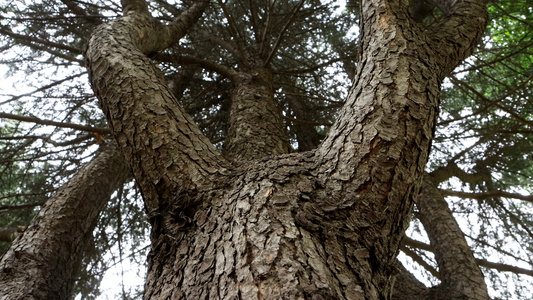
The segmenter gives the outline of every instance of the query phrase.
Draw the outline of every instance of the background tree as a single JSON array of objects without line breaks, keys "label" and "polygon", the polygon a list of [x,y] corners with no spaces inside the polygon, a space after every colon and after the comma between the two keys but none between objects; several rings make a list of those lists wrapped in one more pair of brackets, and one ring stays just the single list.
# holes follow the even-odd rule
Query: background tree
[{"label": "background tree", "polygon": [[[315,149],[334,120],[335,111],[343,104],[347,85],[345,78],[354,76],[358,30],[353,25],[361,14],[353,5],[341,13],[327,3],[276,2],[276,3],[229,2],[214,3],[197,25],[179,45],[148,56],[159,61],[173,93],[200,126],[203,132],[218,148],[230,153],[232,148],[226,142],[233,133],[230,117],[241,94],[259,95],[259,109],[265,109],[268,103],[280,112],[278,116],[284,123],[275,130],[265,130],[267,137],[257,141],[276,141],[245,150],[253,152],[286,151],[288,144],[297,152]],[[442,111],[429,172],[433,181],[441,184],[445,194],[479,199],[479,210],[469,199],[451,203],[456,217],[462,215],[474,225],[467,233],[477,257],[494,259],[494,252],[504,253],[499,259],[514,264],[530,262],[528,223],[530,216],[528,197],[517,194],[528,187],[529,161],[523,158],[529,149],[527,127],[522,129],[514,122],[527,126],[528,89],[531,62],[527,46],[531,41],[528,16],[531,9],[526,2],[503,6],[496,4],[490,7],[492,21],[485,46],[452,76],[453,87],[446,85],[442,100]],[[34,88],[34,92],[5,98],[2,117],[38,116],[41,120],[25,120],[45,124],[44,119],[64,120],[53,132],[44,134],[40,124],[28,127],[24,123],[11,122],[5,138],[6,159],[2,162],[13,165],[1,174],[3,179],[23,177],[12,181],[13,190],[5,192],[6,204],[31,203],[33,192],[17,182],[29,183],[36,169],[49,185],[34,190],[46,197],[93,154],[96,140],[91,133],[105,126],[83,81],[75,82],[83,71],[72,67],[81,62],[81,49],[95,25],[105,21],[104,15],[116,15],[121,11],[117,4],[102,2],[98,4],[65,1],[36,3],[28,7],[6,5],[3,22],[4,46],[16,50],[18,57],[5,56],[14,73],[18,69],[45,81]],[[450,13],[445,7],[411,11],[413,18],[431,29]],[[422,261],[430,247],[407,238],[404,248],[408,254],[443,280],[439,273]],[[150,10],[162,20],[168,20],[182,12],[181,6],[158,1],[151,3]],[[118,228],[117,235],[125,231],[121,226],[128,226],[111,210],[104,214],[103,228]],[[510,291],[498,287],[504,276],[499,272],[491,285],[504,297],[520,297],[521,290]],[[526,270],[478,259],[479,265],[526,274]],[[245,85],[259,76],[274,79],[267,88]],[[505,249],[506,238],[519,239],[524,248]],[[459,178],[467,184],[459,195],[456,184],[446,186],[451,178]],[[298,226],[312,228],[314,223],[302,217]],[[503,221],[499,227],[488,226],[496,217]],[[114,211],[121,211],[122,198],[115,202]],[[493,135],[496,121],[502,137]],[[47,66],[60,71],[56,74],[45,72]],[[71,130],[74,123],[90,126]],[[353,35],[351,39],[341,40],[347,31]],[[32,52],[22,51],[12,45],[22,46]],[[500,244],[491,250],[494,237]],[[100,234],[120,241],[120,237]],[[439,262],[440,273],[447,272]],[[16,220],[6,215],[7,223]],[[242,151],[233,150],[235,155],[242,155]],[[46,169],[39,160],[48,162]],[[37,110],[33,103],[42,103]],[[102,245],[107,238],[96,241]],[[125,190],[122,195],[133,195]],[[133,218],[134,224],[141,218]],[[283,142],[288,136],[290,143]]]}]

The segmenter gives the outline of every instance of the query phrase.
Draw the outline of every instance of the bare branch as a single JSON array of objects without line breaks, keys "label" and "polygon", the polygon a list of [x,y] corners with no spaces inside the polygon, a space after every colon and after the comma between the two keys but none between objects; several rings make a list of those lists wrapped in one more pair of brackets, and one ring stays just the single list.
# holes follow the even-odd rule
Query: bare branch
[{"label": "bare branch", "polygon": [[275,43],[273,48],[264,63],[264,66],[267,66],[273,58],[279,48],[280,45],[287,30],[294,20],[295,17],[302,6],[305,0],[300,0],[300,1],[293,10],[291,17],[289,19],[280,32],[278,38]]},{"label": "bare branch", "polygon": [[414,261],[423,267],[436,278],[440,278],[440,274],[439,273],[435,268],[430,265],[415,252],[407,247],[405,246],[401,246],[401,250],[408,256],[412,258],[413,260]]},{"label": "bare branch", "polygon": [[445,189],[438,189],[444,196],[453,196],[462,198],[466,198],[480,200],[497,197],[511,198],[516,199],[527,201],[533,203],[533,195],[524,195],[516,193],[512,193],[498,190],[486,192],[474,193],[465,192],[449,190]]},{"label": "bare branch", "polygon": [[47,120],[40,119],[36,117],[32,117],[16,115],[7,113],[0,112],[0,118],[4,118],[22,121],[25,122],[30,122],[43,125],[54,126],[64,128],[69,128],[73,129],[102,134],[107,134],[111,133],[110,129],[106,128],[101,128],[81,125],[70,123],[64,123]]},{"label": "bare branch", "polygon": [[101,19],[103,17],[99,16],[96,16],[90,15],[82,8],[75,2],[70,0],[61,0],[73,13],[77,15],[86,19],[92,23],[96,25],[103,23]]},{"label": "bare branch", "polygon": [[3,105],[19,99],[23,97],[31,96],[35,93],[44,91],[48,89],[68,81],[86,74],[86,71],[79,73],[51,83],[41,87],[33,91],[23,94],[14,96],[10,99],[0,102],[0,105]]},{"label": "bare branch", "polygon": [[277,70],[273,71],[276,73],[283,74],[295,74],[310,73],[330,65],[336,62],[337,62],[341,61],[346,58],[342,58],[338,57],[339,58],[334,58],[325,62],[311,67],[299,69],[285,69]]},{"label": "bare branch", "polygon": [[[4,205],[0,206],[0,211],[11,210],[24,209],[34,207],[41,206],[46,202],[44,201],[41,201],[37,202],[27,203],[15,205]],[[15,194],[9,195],[2,197],[2,199],[7,198],[19,197],[24,196],[28,196],[41,195],[45,193],[33,193],[29,194],[27,193],[25,194]]]},{"label": "bare branch", "polygon": [[197,65],[201,67],[215,72],[221,75],[230,79],[235,79],[237,75],[236,71],[228,67],[195,57],[190,56],[170,55],[161,53],[154,56],[154,60],[155,59],[160,61],[173,62],[183,65]]},{"label": "bare branch", "polygon": [[22,232],[24,228],[24,227],[19,226],[21,227],[0,227],[0,241],[5,242],[12,242],[20,232]]},{"label": "bare branch", "polygon": [[249,60],[249,56],[247,52],[245,50],[242,39],[239,34],[236,27],[235,21],[225,5],[222,0],[218,0],[218,2],[222,9],[224,15],[228,22],[229,27],[230,31],[231,34],[234,39],[237,46],[237,49],[240,55],[240,58],[244,65],[248,66]]},{"label": "bare branch", "polygon": [[516,86],[511,89],[504,95],[500,97],[495,100],[491,100],[487,98],[480,92],[465,82],[454,77],[450,77],[451,81],[455,84],[463,87],[473,93],[478,97],[484,101],[489,102],[486,106],[473,113],[469,115],[458,118],[451,120],[444,121],[438,124],[439,126],[460,120],[480,114],[488,110],[490,107],[495,106],[513,116],[517,120],[522,123],[528,126],[533,126],[533,122],[525,119],[514,111],[505,107],[498,103],[508,98],[509,96],[515,94],[519,90],[526,87],[527,84],[533,79],[533,75],[531,75],[520,84]]},{"label": "bare branch", "polygon": [[42,45],[52,47],[63,50],[67,51],[74,54],[81,54],[82,52],[80,49],[69,46],[62,44],[40,39],[32,36],[14,33],[12,30],[4,26],[0,27],[0,34],[3,34],[12,38]]},{"label": "bare branch", "polygon": [[[521,274],[531,276],[533,276],[533,270],[529,269],[526,269],[506,264],[500,263],[491,262],[487,260],[483,259],[476,258],[476,263],[480,266],[492,269],[502,272],[511,272],[517,274]],[[433,251],[432,247],[428,244],[406,237],[405,237],[403,241],[404,247],[402,247],[402,251],[404,250],[405,246],[407,246],[427,251]]]}]

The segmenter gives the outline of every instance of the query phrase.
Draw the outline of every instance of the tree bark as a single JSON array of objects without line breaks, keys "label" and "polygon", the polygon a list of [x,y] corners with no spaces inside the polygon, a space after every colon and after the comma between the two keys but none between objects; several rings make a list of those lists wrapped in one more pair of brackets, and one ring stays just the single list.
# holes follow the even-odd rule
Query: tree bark
[{"label": "tree bark", "polygon": [[[395,271],[394,263],[424,171],[438,108],[439,87],[445,75],[472,52],[481,35],[486,21],[484,1],[458,1],[452,9],[453,13],[432,33],[410,17],[408,0],[362,2],[361,60],[357,65],[356,80],[344,107],[325,140],[316,151],[270,157],[253,153],[280,154],[266,147],[257,146],[260,140],[252,138],[253,145],[235,145],[258,149],[236,157],[247,164],[232,163],[214,149],[171,95],[158,71],[144,55],[162,48],[176,39],[159,33],[168,30],[143,11],[129,10],[126,16],[96,30],[90,41],[86,56],[91,82],[117,139],[142,190],[152,226],[152,246],[145,289],[145,299],[390,299]],[[278,122],[275,118],[265,117],[272,122]]]},{"label": "tree bark", "polygon": [[429,177],[425,176],[423,184],[422,194],[420,200],[417,204],[420,212],[420,219],[425,229],[428,234],[439,269],[441,284],[435,288],[434,294],[432,299],[477,299],[484,300],[489,299],[486,286],[483,275],[464,236],[452,214],[445,200]]},{"label": "tree bark", "polygon": [[248,161],[258,159],[267,156],[285,154],[289,152],[289,145],[287,135],[284,129],[280,111],[274,98],[273,77],[272,72],[269,68],[264,66],[261,59],[257,58],[247,63],[250,67],[233,77],[234,87],[231,106],[229,127],[226,139],[224,154],[236,161]]},{"label": "tree bark", "polygon": [[132,175],[116,145],[108,144],[94,159],[74,175],[54,196],[49,199],[29,225],[14,241],[9,250],[5,253],[0,262],[0,300],[30,299],[70,299],[73,280],[84,249],[84,244],[90,235],[99,212],[109,199],[112,193],[124,183]]},{"label": "tree bark", "polygon": [[450,210],[444,198],[431,180],[430,176],[426,175],[423,180],[420,197],[417,202],[420,218],[429,237],[432,251],[435,255],[439,269],[438,276],[442,283],[431,288],[426,287],[413,276],[401,265],[401,271],[397,278],[393,299],[447,300],[462,299],[485,300],[489,299],[484,277],[475,258]]}]

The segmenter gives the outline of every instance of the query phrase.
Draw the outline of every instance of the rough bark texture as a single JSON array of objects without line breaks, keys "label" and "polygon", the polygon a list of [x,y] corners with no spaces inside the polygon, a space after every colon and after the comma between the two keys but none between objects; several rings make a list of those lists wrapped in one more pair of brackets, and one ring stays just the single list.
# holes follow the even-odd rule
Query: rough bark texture
[{"label": "rough bark texture", "polygon": [[489,299],[486,286],[483,275],[474,257],[472,252],[465,239],[445,200],[428,176],[425,176],[424,181],[421,198],[417,205],[420,212],[420,218],[428,234],[439,269],[441,285],[435,288],[435,296],[431,299]]},{"label": "rough bark texture", "polygon": [[245,72],[241,72],[233,79],[235,87],[232,93],[232,102],[229,129],[227,135],[224,154],[236,161],[247,161],[261,158],[267,155],[278,155],[288,153],[289,147],[287,136],[284,130],[280,112],[274,97],[273,79],[271,70],[263,66],[262,60],[258,59],[249,63],[251,68]]},{"label": "rough bark texture", "polygon": [[[264,131],[244,144],[252,121],[238,120],[258,107],[242,105],[237,95],[244,94],[243,101],[251,101],[258,93],[260,100],[270,98],[267,75],[254,82],[254,73],[236,85],[234,104],[240,111],[231,115],[230,123],[235,129],[227,142],[230,146],[229,156],[248,164],[232,164],[214,149],[167,90],[159,73],[144,55],[159,49],[176,39],[158,33],[167,30],[143,11],[129,11],[127,15],[95,31],[86,54],[91,81],[116,137],[142,189],[152,225],[152,245],[144,299],[390,299],[395,269],[393,265],[424,170],[438,108],[439,86],[445,75],[470,54],[481,35],[486,20],[483,1],[461,1],[455,4],[449,17],[441,23],[438,32],[430,32],[410,16],[408,1],[362,1],[361,59],[357,66],[355,84],[337,121],[317,151],[270,157],[265,156],[284,153],[277,141],[263,140],[279,135],[268,128],[282,128],[281,123],[255,127]],[[264,121],[282,122],[271,113]],[[246,151],[241,157],[236,151]]]},{"label": "rough bark texture", "polygon": [[401,266],[401,272],[397,277],[393,299],[401,300],[406,299],[434,300],[473,299],[485,300],[490,299],[488,295],[484,277],[466,241],[445,200],[427,174],[422,183],[421,194],[417,202],[420,218],[429,237],[431,244],[431,249],[435,255],[439,269],[440,284],[431,288],[426,287]]},{"label": "rough bark texture", "polygon": [[130,171],[117,147],[113,145],[107,145],[92,161],[83,168],[51,198],[46,203],[38,214],[20,236],[16,238],[9,250],[5,253],[0,262],[0,299],[4,300],[53,299],[71,299],[71,289],[77,265],[80,261],[84,244],[91,232],[94,223],[101,209],[107,202],[112,193],[124,183],[131,175]]},{"label": "rough bark texture", "polygon": [[[183,196],[190,200],[189,194],[193,191],[207,191],[213,188],[216,175],[225,174],[227,164],[207,138],[203,136],[188,114],[179,106],[162,79],[162,74],[145,54],[162,50],[184,35],[187,28],[200,16],[208,2],[203,2],[192,7],[170,26],[164,26],[144,11],[140,12],[129,10],[125,16],[114,22],[101,26],[95,30],[86,54],[93,88],[107,117],[116,139],[133,171],[142,191],[149,217],[158,215],[160,210],[184,204],[174,200]],[[135,6],[127,5],[128,10]]]}]

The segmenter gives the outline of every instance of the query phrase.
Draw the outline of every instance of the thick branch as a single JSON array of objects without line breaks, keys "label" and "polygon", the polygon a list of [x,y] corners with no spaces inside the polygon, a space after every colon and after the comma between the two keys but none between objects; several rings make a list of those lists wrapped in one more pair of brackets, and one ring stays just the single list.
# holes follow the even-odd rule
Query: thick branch
[{"label": "thick branch", "polygon": [[248,161],[264,157],[289,153],[290,148],[278,104],[274,98],[273,78],[272,72],[259,61],[249,63],[251,69],[247,72],[241,72],[234,82],[230,115],[229,126],[224,147],[224,154],[237,161]]},{"label": "thick branch", "polygon": [[399,273],[396,277],[393,293],[391,299],[396,300],[416,299],[418,300],[429,299],[429,294],[430,290],[405,268],[401,263],[397,261],[396,264],[396,268],[399,269]]},{"label": "thick branch", "polygon": [[[408,27],[406,7],[401,7],[397,1],[363,1],[362,17],[361,58],[357,64],[356,79],[345,104],[339,113],[337,120],[318,149],[320,169],[329,174],[327,185],[340,189],[342,203],[334,203],[340,207],[349,207],[361,224],[366,224],[389,235],[386,241],[368,239],[363,247],[374,248],[376,243],[381,243],[378,256],[384,253],[396,253],[402,236],[408,225],[408,218],[426,164],[430,142],[433,137],[433,127],[436,122],[440,79],[435,75],[434,68],[439,68],[438,62],[424,59],[433,56],[433,50],[423,43],[415,42],[423,38],[417,27]],[[393,257],[387,257],[387,264],[394,263]],[[363,203],[373,203],[371,208]],[[369,211],[375,213],[360,213]]]},{"label": "thick branch", "polygon": [[440,9],[449,15],[441,24],[434,27],[430,36],[431,46],[444,62],[443,67],[439,75],[442,79],[449,74],[460,62],[472,54],[474,49],[481,40],[482,35],[485,29],[488,17],[486,5],[488,0],[463,0],[459,1],[453,0],[447,0],[445,1],[434,1],[435,3],[442,2],[438,4]]},{"label": "thick branch", "polygon": [[79,171],[52,197],[48,200],[39,213],[31,222],[27,229],[15,240],[0,262],[0,294],[4,300],[23,299],[70,299],[71,287],[74,278],[75,268],[79,260],[86,240],[101,209],[107,202],[112,193],[126,181],[132,175],[117,147],[111,144],[105,147],[93,160]]},{"label": "thick branch", "polygon": [[445,166],[437,169],[430,174],[433,181],[437,183],[443,182],[452,177],[456,177],[462,181],[466,183],[473,184],[473,185],[478,184],[484,181],[490,180],[490,174],[482,173],[483,172],[475,173],[471,174],[466,172],[459,167],[455,161],[451,161]]},{"label": "thick branch", "polygon": [[[149,212],[155,214],[162,207],[170,205],[180,193],[186,194],[193,190],[209,190],[217,181],[213,177],[225,172],[227,163],[211,143],[201,132],[170,92],[160,71],[145,54],[161,50],[176,42],[202,13],[208,1],[194,5],[177,18],[171,26],[164,26],[148,14],[131,11],[125,16],[98,28],[94,33],[89,43],[86,55],[91,82],[116,138],[139,183]],[[186,205],[184,200],[180,205]]]},{"label": "thick branch", "polygon": [[0,227],[0,241],[3,242],[11,242],[16,238],[18,234],[24,230],[24,227]]},{"label": "thick branch", "polygon": [[447,299],[458,299],[463,296],[469,299],[489,299],[487,289],[482,272],[479,268],[471,250],[465,240],[464,236],[447,205],[445,200],[430,180],[426,174],[423,182],[419,201],[417,205],[420,212],[420,218],[429,237],[439,269],[440,277],[442,282],[439,288],[445,291]]}]

